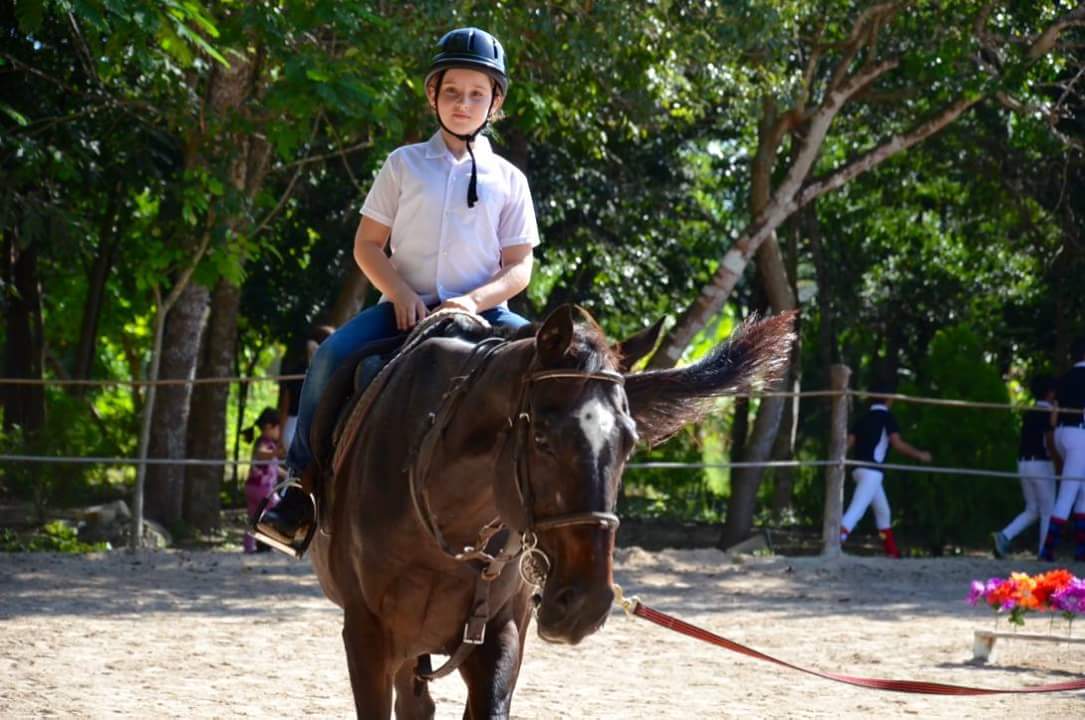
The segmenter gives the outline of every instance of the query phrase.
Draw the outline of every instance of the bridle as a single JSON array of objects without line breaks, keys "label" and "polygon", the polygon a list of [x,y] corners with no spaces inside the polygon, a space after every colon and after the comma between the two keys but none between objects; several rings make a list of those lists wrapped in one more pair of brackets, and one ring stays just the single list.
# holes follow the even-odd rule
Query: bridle
[{"label": "bridle", "polygon": [[593,381],[624,385],[624,377],[614,370],[584,371],[568,369],[530,370],[522,382],[520,395],[503,438],[497,445],[497,458],[505,458],[512,442],[514,485],[519,506],[525,521],[521,527],[513,527],[499,516],[480,528],[475,543],[458,551],[452,548],[442,533],[430,503],[426,482],[436,449],[466,395],[496,355],[509,346],[508,341],[498,338],[487,338],[478,343],[465,363],[462,374],[453,378],[438,410],[427,417],[428,427],[407,465],[412,501],[419,521],[446,555],[459,562],[481,562],[471,614],[465,625],[462,644],[442,667],[432,672],[419,671],[418,676],[429,681],[447,674],[460,665],[473,647],[484,640],[485,626],[489,619],[489,587],[510,561],[520,557],[520,575],[524,582],[538,591],[545,582],[552,563],[538,545],[538,533],[559,528],[582,525],[600,526],[615,532],[620,523],[617,514],[605,511],[583,511],[537,518],[534,508],[535,496],[531,479],[528,445],[534,423],[530,390],[536,383],[569,380],[584,382]]},{"label": "bridle", "polygon": [[532,385],[539,382],[554,380],[601,381],[624,386],[624,377],[619,373],[607,370],[595,372],[558,369],[554,370],[538,370],[529,374],[522,386],[518,408],[514,418],[510,418],[510,436],[514,439],[513,454],[514,484],[521,509],[527,522],[520,535],[521,551],[519,569],[521,578],[537,592],[544,585],[552,564],[548,556],[538,545],[538,532],[564,527],[582,525],[598,525],[616,531],[621,522],[615,513],[600,511],[586,511],[560,514],[538,519],[534,511],[534,494],[530,471],[531,467],[526,449],[531,437],[534,417],[530,403],[530,390]]},{"label": "bridle", "polygon": [[540,370],[530,373],[523,384],[518,409],[514,418],[509,418],[512,428],[511,435],[515,440],[514,451],[514,477],[519,501],[527,521],[523,534],[532,533],[562,527],[587,524],[604,526],[615,530],[620,524],[618,516],[611,512],[589,511],[561,514],[540,519],[535,517],[533,488],[530,478],[530,465],[526,448],[531,436],[534,419],[530,402],[530,387],[538,382],[558,380],[601,381],[623,386],[624,378],[620,373],[608,370],[594,372],[558,369],[554,370]]}]

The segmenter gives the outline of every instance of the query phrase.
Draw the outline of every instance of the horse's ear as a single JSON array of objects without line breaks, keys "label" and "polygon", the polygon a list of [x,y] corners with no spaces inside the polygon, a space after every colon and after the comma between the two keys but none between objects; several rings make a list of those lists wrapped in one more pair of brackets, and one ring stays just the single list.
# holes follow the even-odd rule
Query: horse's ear
[{"label": "horse's ear", "polygon": [[640,360],[649,354],[655,348],[661,333],[665,318],[660,318],[651,326],[615,344],[612,349],[619,358],[619,371],[623,373],[627,372]]},{"label": "horse's ear", "polygon": [[574,343],[576,334],[576,325],[586,321],[593,322],[591,317],[584,309],[572,304],[565,304],[554,310],[545,320],[536,335],[537,352],[544,367],[551,367],[559,365]]}]

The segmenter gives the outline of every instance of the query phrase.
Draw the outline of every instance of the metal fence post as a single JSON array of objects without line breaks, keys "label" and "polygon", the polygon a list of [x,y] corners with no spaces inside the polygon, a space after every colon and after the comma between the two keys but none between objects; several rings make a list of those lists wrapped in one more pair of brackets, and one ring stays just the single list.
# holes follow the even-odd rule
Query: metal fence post
[{"label": "metal fence post", "polygon": [[842,512],[848,425],[848,389],[851,371],[846,365],[836,364],[830,367],[830,387],[836,394],[832,396],[829,460],[835,463],[826,468],[826,492],[823,525],[823,537],[822,556],[834,557],[841,555],[840,530]]}]

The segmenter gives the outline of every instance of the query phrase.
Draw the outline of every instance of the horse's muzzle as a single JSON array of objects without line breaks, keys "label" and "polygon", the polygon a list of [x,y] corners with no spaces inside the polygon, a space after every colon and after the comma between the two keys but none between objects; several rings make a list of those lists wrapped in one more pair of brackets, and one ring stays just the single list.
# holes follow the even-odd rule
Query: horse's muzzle
[{"label": "horse's muzzle", "polygon": [[539,637],[549,642],[568,644],[576,644],[602,627],[605,622],[614,598],[613,592],[609,585],[587,588],[571,583],[550,593],[544,592],[537,617]]}]

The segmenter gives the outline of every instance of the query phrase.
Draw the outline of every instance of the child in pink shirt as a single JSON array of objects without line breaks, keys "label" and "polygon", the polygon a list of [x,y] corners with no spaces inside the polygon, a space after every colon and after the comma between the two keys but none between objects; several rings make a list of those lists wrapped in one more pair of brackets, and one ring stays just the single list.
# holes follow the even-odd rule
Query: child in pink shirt
[{"label": "child in pink shirt", "polygon": [[[252,460],[262,462],[251,466],[245,486],[245,494],[250,521],[254,520],[262,499],[268,497],[268,507],[274,507],[278,501],[278,495],[271,494],[283,473],[279,463],[281,451],[280,436],[281,430],[279,413],[271,408],[265,408],[257,420],[254,428],[249,430],[246,439],[251,439],[253,429],[260,432],[254,443],[252,453]],[[250,531],[244,535],[243,547],[245,553],[252,553],[269,549],[266,545],[257,542]]]}]

